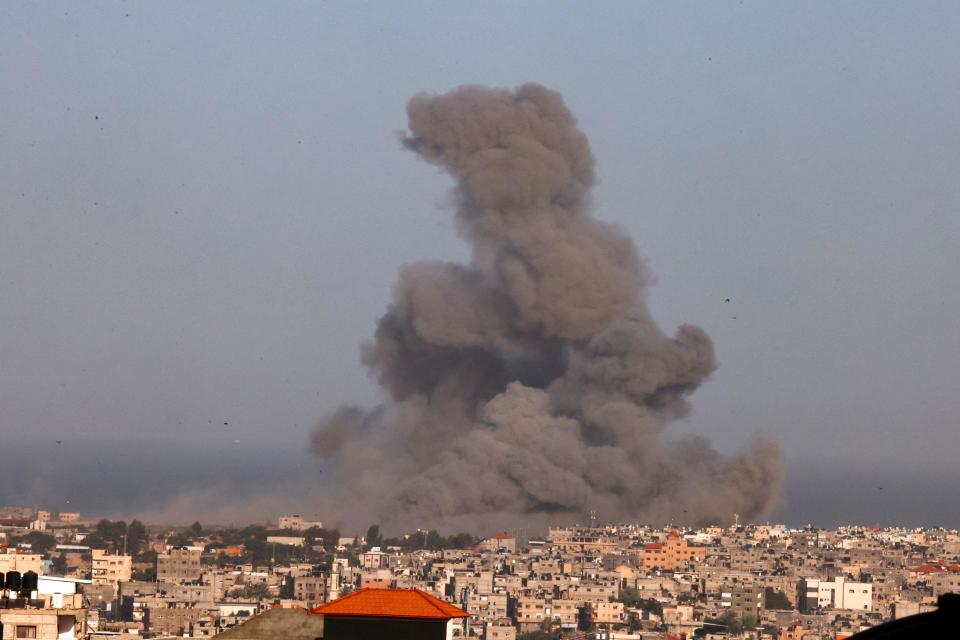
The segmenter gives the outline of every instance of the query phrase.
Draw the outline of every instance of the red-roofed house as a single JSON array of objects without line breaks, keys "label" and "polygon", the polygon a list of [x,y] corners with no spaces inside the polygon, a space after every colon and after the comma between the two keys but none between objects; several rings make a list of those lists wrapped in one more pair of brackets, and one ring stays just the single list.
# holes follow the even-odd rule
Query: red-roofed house
[{"label": "red-roofed house", "polygon": [[909,577],[916,578],[935,574],[951,572],[960,572],[960,565],[950,564],[941,561],[937,564],[929,563],[910,569]]},{"label": "red-roofed house", "polygon": [[455,621],[469,617],[469,613],[420,590],[414,589],[378,589],[369,588],[356,591],[329,603],[312,609],[310,613],[324,616],[324,640],[448,640],[453,637]]},{"label": "red-roofed house", "polygon": [[512,553],[516,553],[517,547],[516,537],[505,532],[501,532],[481,541],[478,546],[481,550],[492,551],[498,551],[504,549],[508,552]]}]

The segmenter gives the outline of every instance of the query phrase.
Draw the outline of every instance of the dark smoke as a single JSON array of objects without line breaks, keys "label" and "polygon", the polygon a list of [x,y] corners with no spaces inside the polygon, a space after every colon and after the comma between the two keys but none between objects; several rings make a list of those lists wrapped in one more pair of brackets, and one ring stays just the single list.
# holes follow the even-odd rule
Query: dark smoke
[{"label": "dark smoke", "polygon": [[379,521],[390,528],[423,526],[478,530],[581,520],[594,509],[606,520],[678,521],[692,524],[758,518],[773,506],[784,474],[777,445],[758,439],[732,457],[723,457],[703,438],[664,441],[661,434],[669,422],[688,413],[686,398],[716,367],[712,344],[702,329],[684,324],[672,338],[661,331],[643,305],[645,274],[632,241],[621,229],[591,217],[589,194],[595,182],[594,161],[588,142],[558,93],[529,83],[514,91],[465,86],[442,96],[419,94],[408,104],[409,130],[403,144],[428,162],[444,168],[456,181],[458,230],[473,248],[470,265],[424,262],[402,267],[392,303],[380,321],[373,341],[363,346],[362,358],[391,398],[375,410],[344,407],[323,422],[312,435],[313,452],[335,461],[343,479],[329,505],[345,522],[360,526]]}]

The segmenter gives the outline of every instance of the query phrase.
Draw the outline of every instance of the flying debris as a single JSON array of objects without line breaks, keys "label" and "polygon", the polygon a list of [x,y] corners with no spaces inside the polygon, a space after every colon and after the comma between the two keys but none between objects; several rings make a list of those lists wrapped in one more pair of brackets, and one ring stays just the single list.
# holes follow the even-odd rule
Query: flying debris
[{"label": "flying debris", "polygon": [[592,217],[590,191],[596,180],[590,146],[559,94],[534,83],[511,90],[466,86],[443,95],[418,94],[408,104],[409,130],[402,144],[426,162],[444,168],[456,182],[456,228],[473,249],[469,264],[426,261],[402,266],[391,303],[361,357],[390,399],[374,410],[345,406],[323,420],[310,437],[313,451],[349,471],[349,479],[329,490],[326,507],[350,527],[379,522],[386,528],[486,529],[584,521],[592,509],[613,520],[669,521],[686,511],[688,524],[732,522],[734,512],[753,519],[766,514],[775,502],[784,472],[776,444],[759,438],[731,456],[723,456],[704,438],[664,438],[666,426],[690,412],[686,398],[717,368],[712,343],[701,328],[684,324],[670,337],[657,326],[643,302],[647,275],[631,238],[619,227]]}]

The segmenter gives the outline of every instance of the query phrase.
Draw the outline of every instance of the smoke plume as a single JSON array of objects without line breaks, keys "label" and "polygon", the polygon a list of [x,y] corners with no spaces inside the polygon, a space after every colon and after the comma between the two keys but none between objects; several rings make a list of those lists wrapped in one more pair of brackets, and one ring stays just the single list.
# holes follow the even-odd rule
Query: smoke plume
[{"label": "smoke plume", "polygon": [[376,409],[340,408],[311,434],[312,451],[335,462],[341,481],[329,501],[343,522],[361,526],[378,521],[391,528],[424,526],[476,530],[580,521],[592,510],[606,520],[729,522],[737,512],[745,521],[765,514],[777,497],[783,473],[778,447],[760,438],[726,458],[702,438],[664,439],[665,426],[688,413],[687,397],[717,367],[711,340],[699,327],[683,325],[670,337],[655,324],[644,305],[645,272],[632,240],[619,228],[591,217],[590,191],[595,182],[594,159],[587,140],[559,94],[534,83],[510,90],[465,86],[443,95],[417,95],[408,104],[409,131],[402,143],[426,162],[442,167],[456,180],[456,227],[473,249],[470,264],[423,262],[402,267],[390,307],[378,323],[374,339],[362,347],[362,358],[390,398]]}]

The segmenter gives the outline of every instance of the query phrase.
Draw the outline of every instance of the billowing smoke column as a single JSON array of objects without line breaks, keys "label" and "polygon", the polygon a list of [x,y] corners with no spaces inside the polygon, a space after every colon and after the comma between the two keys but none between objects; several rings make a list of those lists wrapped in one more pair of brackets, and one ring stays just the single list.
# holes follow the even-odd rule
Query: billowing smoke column
[{"label": "billowing smoke column", "polygon": [[402,267],[391,304],[361,356],[391,398],[377,409],[341,408],[312,433],[312,450],[336,462],[342,481],[330,503],[344,522],[359,526],[379,522],[390,528],[423,526],[474,531],[580,521],[592,510],[606,520],[702,523],[761,517],[775,501],[783,474],[777,445],[760,438],[732,457],[721,456],[704,438],[664,441],[664,426],[688,412],[686,398],[716,367],[712,344],[702,329],[684,324],[671,338],[654,323],[643,303],[644,272],[633,242],[620,228],[594,219],[588,210],[590,190],[595,181],[593,157],[588,142],[558,93],[529,83],[513,91],[468,86],[443,95],[418,95],[408,103],[409,133],[403,144],[428,162],[442,167],[457,180],[457,227],[473,248],[470,265],[424,262]]}]

